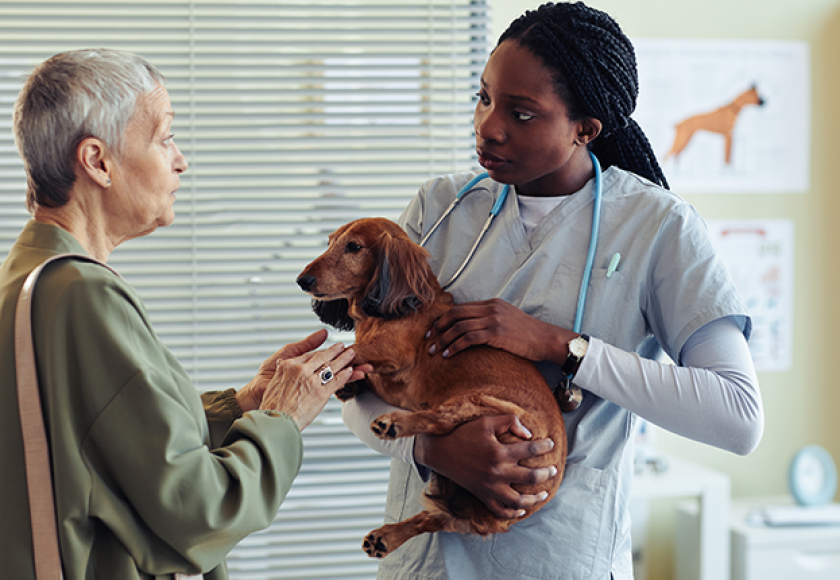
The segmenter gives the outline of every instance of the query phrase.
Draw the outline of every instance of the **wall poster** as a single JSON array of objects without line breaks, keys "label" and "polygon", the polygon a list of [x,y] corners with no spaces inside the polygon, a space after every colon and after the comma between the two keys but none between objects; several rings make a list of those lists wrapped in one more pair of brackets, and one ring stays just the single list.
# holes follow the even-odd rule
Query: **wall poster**
[{"label": "wall poster", "polygon": [[809,190],[810,94],[809,46],[804,42],[786,41],[634,39],[638,64],[640,88],[636,111],[633,116],[647,134],[673,190],[678,193],[799,193]]}]

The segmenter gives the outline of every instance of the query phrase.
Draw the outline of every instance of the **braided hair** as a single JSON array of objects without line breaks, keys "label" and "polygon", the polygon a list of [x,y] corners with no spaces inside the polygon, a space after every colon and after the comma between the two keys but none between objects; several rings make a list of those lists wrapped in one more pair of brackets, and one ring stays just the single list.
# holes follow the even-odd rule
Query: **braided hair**
[{"label": "braided hair", "polygon": [[512,39],[529,50],[552,72],[556,91],[567,107],[570,119],[576,121],[588,117],[597,118],[603,125],[603,132],[589,146],[604,168],[614,165],[642,176],[666,188],[668,184],[649,142],[641,128],[630,116],[635,109],[638,92],[638,79],[634,46],[609,15],[579,2],[545,3],[536,10],[530,10],[513,22],[501,36],[497,45]]}]

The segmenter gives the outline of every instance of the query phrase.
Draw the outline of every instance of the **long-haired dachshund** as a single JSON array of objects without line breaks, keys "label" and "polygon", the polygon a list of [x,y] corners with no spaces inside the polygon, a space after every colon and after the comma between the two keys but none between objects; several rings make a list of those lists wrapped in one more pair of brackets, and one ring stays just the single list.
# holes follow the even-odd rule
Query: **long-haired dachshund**
[{"label": "long-haired dachshund", "polygon": [[[409,519],[374,530],[364,539],[363,548],[372,557],[382,558],[413,537],[426,532],[445,531],[486,535],[503,532],[550,501],[561,482],[566,456],[566,436],[563,417],[548,385],[534,365],[527,360],[488,346],[474,346],[450,358],[428,355],[429,343],[424,337],[434,321],[453,306],[453,297],[442,289],[428,264],[428,252],[410,240],[400,226],[386,219],[376,218],[353,221],[330,235],[328,250],[307,266],[297,279],[299,286],[314,298],[313,308],[323,322],[343,330],[355,329],[355,364],[370,363],[374,368],[362,384],[388,403],[406,409],[379,416],[370,426],[384,440],[424,433],[445,435],[464,423],[485,415],[515,414],[536,438],[550,437],[556,444],[550,453],[522,462],[527,467],[557,466],[558,475],[544,483],[513,486],[524,495],[548,491],[548,499],[527,510],[524,518],[499,519],[467,491],[441,475],[433,475],[424,499],[426,510]],[[359,382],[336,394],[344,401],[358,394]],[[522,440],[509,433],[499,438],[505,442]]]}]

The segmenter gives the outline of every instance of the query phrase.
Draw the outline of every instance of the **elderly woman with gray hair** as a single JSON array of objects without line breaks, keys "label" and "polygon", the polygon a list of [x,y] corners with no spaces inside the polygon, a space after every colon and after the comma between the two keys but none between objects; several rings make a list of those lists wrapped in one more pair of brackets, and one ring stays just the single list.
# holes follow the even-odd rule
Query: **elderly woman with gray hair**
[{"label": "elderly woman with gray hair", "polygon": [[[32,321],[38,377],[55,491],[55,508],[63,574],[68,580],[169,578],[177,574],[204,574],[205,580],[227,578],[224,557],[243,537],[270,524],[300,467],[302,448],[300,432],[315,418],[333,392],[371,369],[367,366],[352,369],[353,351],[340,345],[317,351],[326,338],[325,330],[281,348],[263,363],[254,379],[241,389],[199,395],[184,370],[155,334],[139,295],[122,278],[98,264],[64,259],[45,268],[33,298]],[[174,114],[162,75],[142,58],[128,53],[101,49],[61,53],[38,65],[22,89],[14,111],[14,133],[28,177],[27,205],[32,215],[0,269],[0,460],[4,468],[0,483],[0,556],[3,577],[24,580],[35,578],[21,423],[17,407],[13,323],[17,296],[28,274],[50,256],[70,252],[105,261],[118,244],[173,223],[175,193],[187,163],[170,134]],[[333,375],[318,372],[328,365]]]}]

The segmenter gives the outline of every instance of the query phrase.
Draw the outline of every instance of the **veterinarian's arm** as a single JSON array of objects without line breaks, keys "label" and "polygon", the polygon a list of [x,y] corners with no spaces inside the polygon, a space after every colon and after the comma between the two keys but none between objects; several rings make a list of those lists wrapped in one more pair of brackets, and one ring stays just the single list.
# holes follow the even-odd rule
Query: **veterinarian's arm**
[{"label": "veterinarian's arm", "polygon": [[582,387],[633,412],[659,426],[680,435],[740,454],[750,453],[757,446],[763,432],[764,418],[758,382],[746,339],[736,323],[728,317],[708,323],[692,334],[686,342],[681,354],[683,366],[659,363],[622,350],[593,338],[574,381]]},{"label": "veterinarian's arm", "polygon": [[342,404],[342,418],[346,426],[367,446],[381,454],[415,465],[418,469],[418,473],[424,481],[428,479],[430,471],[424,467],[415,463],[413,455],[415,437],[404,437],[388,441],[378,438],[370,429],[371,422],[378,417],[383,414],[398,410],[398,408],[388,404],[371,392],[366,392]]}]

